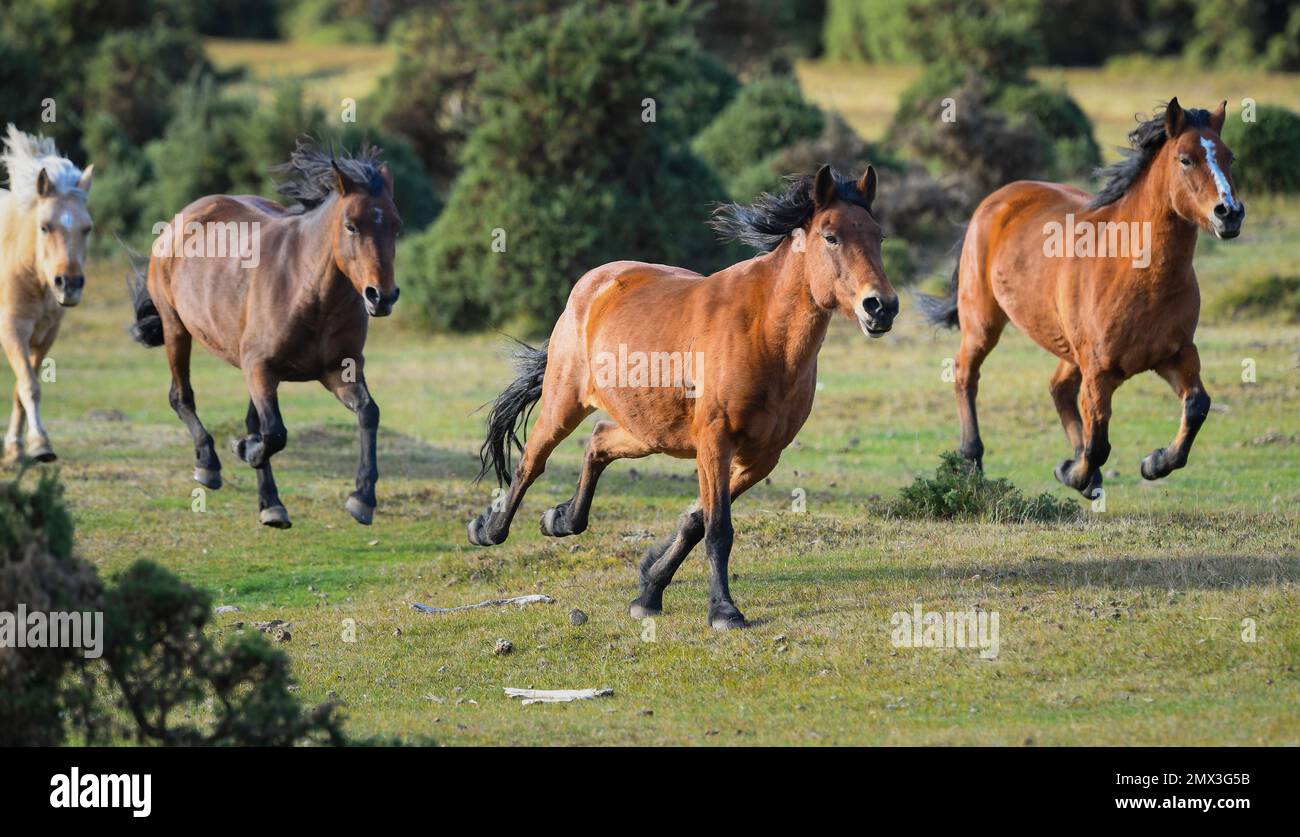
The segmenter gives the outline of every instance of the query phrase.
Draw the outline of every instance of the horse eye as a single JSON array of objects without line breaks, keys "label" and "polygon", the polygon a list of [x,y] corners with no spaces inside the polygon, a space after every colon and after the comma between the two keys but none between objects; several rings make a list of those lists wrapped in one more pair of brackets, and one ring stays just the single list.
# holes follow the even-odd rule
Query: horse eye
[{"label": "horse eye", "polygon": [[1188,167],[1192,165],[1192,161],[1190,157],[1183,156],[1179,158],[1180,164],[1185,167]]},{"label": "horse eye", "polygon": [[828,245],[832,246],[836,246],[839,242],[837,237],[832,233],[827,232],[823,234],[824,239]]},{"label": "horse eye", "polygon": [[345,227],[346,231],[350,234],[357,234],[358,230],[356,226],[350,221],[345,222]]},{"label": "horse eye", "polygon": [[43,234],[49,234],[51,230],[50,226],[47,224],[40,224],[40,232]]}]

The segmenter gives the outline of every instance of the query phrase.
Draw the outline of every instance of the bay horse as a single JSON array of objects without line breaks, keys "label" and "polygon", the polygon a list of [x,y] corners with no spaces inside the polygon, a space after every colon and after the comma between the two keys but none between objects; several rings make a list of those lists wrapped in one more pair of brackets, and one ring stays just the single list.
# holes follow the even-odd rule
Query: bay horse
[{"label": "bay horse", "polygon": [[[258,196],[207,195],[186,206],[170,225],[157,225],[146,281],[138,272],[128,282],[136,314],[131,335],[145,346],[165,345],[172,376],[169,401],[192,435],[196,451],[195,481],[212,490],[222,487],[221,466],[212,438],[199,419],[190,380],[190,355],[193,340],[242,371],[251,398],[246,416],[247,436],[232,443],[234,455],[257,471],[260,523],[286,529],[292,524],[278,494],[269,459],[286,446],[287,432],[278,407],[277,389],[282,381],[318,381],[358,417],[360,460],[355,489],[345,507],[358,523],[370,525],[375,507],[376,441],[380,412],[365,382],[363,353],[369,318],[389,315],[399,295],[393,272],[395,244],[402,223],[393,200],[393,177],[376,148],[364,147],[357,156],[334,156],[317,145],[300,140],[289,161],[273,170],[284,177],[278,191],[297,202],[290,209]],[[240,231],[258,246],[244,248]]]},{"label": "bay horse", "polygon": [[93,177],[93,164],[83,171],[58,153],[53,139],[25,134],[9,123],[1,157],[9,176],[9,190],[0,190],[0,343],[16,377],[12,412],[4,443],[4,461],[8,464],[22,461],[25,454],[35,461],[48,462],[57,459],[40,415],[42,365],[58,334],[66,308],[78,305],[84,291],[86,251],[93,224],[87,205]]},{"label": "bay horse", "polygon": [[[1093,500],[1102,494],[1102,468],[1111,451],[1108,435],[1112,395],[1125,379],[1152,369],[1169,383],[1184,405],[1180,427],[1172,443],[1145,456],[1139,471],[1146,480],[1160,479],[1184,465],[1211,403],[1200,376],[1200,360],[1194,341],[1200,306],[1199,288],[1192,263],[1199,229],[1225,240],[1238,237],[1246,213],[1230,174],[1233,155],[1219,136],[1226,117],[1226,100],[1214,111],[1181,108],[1176,98],[1129,133],[1131,148],[1125,160],[1097,172],[1107,180],[1097,196],[1064,184],[1020,181],[997,189],[979,205],[966,232],[949,298],[920,297],[918,301],[932,323],[961,328],[961,342],[955,372],[962,455],[982,467],[983,451],[976,411],[980,367],[1009,321],[1060,360],[1049,388],[1074,454],[1055,468],[1056,479]],[[1061,231],[1079,231],[1079,237],[1058,248]]]},{"label": "bay horse", "polygon": [[[542,474],[549,454],[595,410],[604,410],[611,418],[595,424],[573,498],[543,513],[541,533],[559,538],[585,531],[597,480],[612,461],[661,453],[697,461],[699,498],[680,518],[675,534],[648,551],[640,568],[640,593],[629,609],[634,619],[660,614],[664,589],[694,546],[703,538],[711,569],[709,623],[716,629],[744,627],[745,621],[730,594],[727,568],[733,540],[731,503],[771,472],[808,417],[816,389],[817,357],[835,310],[857,321],[867,335],[878,338],[890,330],[900,304],[881,263],[882,229],[872,213],[878,178],[870,166],[858,181],[847,180],[825,165],[812,177],[797,179],[781,196],[763,195],[754,206],[725,205],[715,211],[714,226],[719,232],[757,247],[762,254],[706,277],[684,268],[630,261],[612,262],[589,271],[577,281],[545,347],[523,347],[518,355],[519,377],[493,402],[481,455],[484,476],[491,469],[510,492],[468,525],[469,542],[482,547],[503,543],[526,490]],[[532,408],[540,400],[539,417],[525,447],[517,440]],[[511,446],[521,450],[519,466],[510,477]]]}]

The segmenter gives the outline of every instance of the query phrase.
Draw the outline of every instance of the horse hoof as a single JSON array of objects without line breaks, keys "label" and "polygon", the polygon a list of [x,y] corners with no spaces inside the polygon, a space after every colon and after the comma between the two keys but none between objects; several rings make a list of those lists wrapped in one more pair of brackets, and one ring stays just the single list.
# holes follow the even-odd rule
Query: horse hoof
[{"label": "horse hoof", "polygon": [[220,471],[200,467],[196,467],[194,471],[194,480],[206,488],[212,490],[216,490],[221,488],[223,484]]},{"label": "horse hoof", "polygon": [[363,525],[371,525],[373,518],[374,506],[368,505],[355,495],[350,495],[345,505],[347,510],[357,522]]},{"label": "horse hoof", "polygon": [[49,463],[57,460],[57,456],[50,445],[46,444],[42,444],[30,450],[28,455],[31,460],[42,463]]},{"label": "horse hoof", "polygon": [[259,514],[259,519],[262,524],[273,528],[282,529],[288,529],[292,525],[286,510],[283,506],[273,506],[261,510]]},{"label": "horse hoof", "polygon": [[469,542],[473,545],[483,547],[487,547],[497,545],[482,532],[483,522],[483,517],[478,517],[470,521],[467,528]]},{"label": "horse hoof", "polygon": [[1054,469],[1055,478],[1063,485],[1070,488],[1077,488],[1069,479],[1068,476],[1069,471],[1075,462],[1071,459],[1065,459]]},{"label": "horse hoof", "polygon": [[1144,479],[1151,481],[1160,479],[1168,475],[1171,470],[1164,465],[1164,449],[1157,449],[1143,459],[1140,468],[1140,472]]},{"label": "horse hoof", "polygon": [[731,608],[718,611],[710,614],[710,624],[716,630],[726,630],[741,629],[746,627],[746,622],[743,616],[738,609],[731,607]]},{"label": "horse hoof", "polygon": [[639,620],[660,616],[662,612],[661,608],[650,605],[643,604],[638,601],[634,601],[629,608],[629,614],[632,619]]},{"label": "horse hoof", "polygon": [[559,517],[558,507],[552,507],[544,512],[540,524],[540,531],[544,535],[558,538],[559,534],[556,530],[556,523]]}]

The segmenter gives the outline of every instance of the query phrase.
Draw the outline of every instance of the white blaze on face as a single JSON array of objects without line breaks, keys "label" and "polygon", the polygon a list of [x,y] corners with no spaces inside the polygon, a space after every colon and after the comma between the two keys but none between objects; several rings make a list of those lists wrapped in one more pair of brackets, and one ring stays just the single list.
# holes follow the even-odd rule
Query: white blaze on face
[{"label": "white blaze on face", "polygon": [[61,225],[67,230],[71,230],[74,222],[73,214],[69,211],[65,210],[61,217]]},{"label": "white blaze on face", "polygon": [[1210,139],[1203,137],[1199,140],[1205,151],[1207,164],[1215,181],[1217,189],[1221,199],[1230,210],[1236,210],[1239,205],[1234,197],[1230,183],[1218,163],[1216,158],[1215,143]]}]

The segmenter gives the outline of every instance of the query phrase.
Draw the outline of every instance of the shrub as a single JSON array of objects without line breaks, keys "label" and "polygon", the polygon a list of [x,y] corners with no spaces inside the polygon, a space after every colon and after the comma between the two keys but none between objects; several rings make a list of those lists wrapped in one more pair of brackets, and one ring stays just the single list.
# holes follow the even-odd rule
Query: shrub
[{"label": "shrub", "polygon": [[198,38],[187,31],[155,26],[150,28],[112,33],[100,41],[86,69],[85,108],[87,113],[102,112],[113,116],[132,142],[139,144],[159,136],[171,117],[176,80],[185,78],[191,71],[210,72]]},{"label": "shrub", "polygon": [[1289,322],[1300,322],[1300,276],[1269,275],[1239,283],[1222,294],[1215,300],[1211,310],[1218,316],[1234,319],[1280,317]]},{"label": "shrub", "polygon": [[907,5],[896,0],[828,0],[826,12],[823,37],[827,56],[831,59],[849,61],[905,62],[918,60],[918,56],[903,36],[908,28]]},{"label": "shrub", "polygon": [[[63,503],[61,487],[55,476],[45,473],[34,491],[23,490],[20,478],[0,486],[0,613],[15,614],[21,604],[29,613],[94,610],[100,586],[93,566],[72,554],[72,520]],[[64,734],[63,714],[72,700],[64,676],[83,657],[80,648],[16,648],[11,641],[0,646],[0,746],[30,745],[51,746],[62,742]]]},{"label": "shrub", "polygon": [[1258,105],[1255,122],[1244,122],[1236,116],[1230,116],[1223,132],[1223,140],[1237,156],[1232,168],[1234,180],[1239,189],[1247,193],[1282,192],[1300,192],[1300,115],[1282,107],[1269,105]]},{"label": "shrub", "polygon": [[[721,266],[728,251],[716,245],[706,224],[709,203],[726,196],[714,175],[684,144],[675,97],[709,61],[691,35],[694,11],[660,2],[638,2],[626,8],[597,8],[585,3],[520,27],[504,39],[495,68],[479,77],[475,90],[484,112],[465,149],[463,171],[439,220],[423,235],[408,240],[397,260],[399,279],[427,323],[439,329],[469,329],[513,321],[529,332],[549,327],[563,307],[572,284],[587,270],[618,258],[644,259],[710,270]],[[643,99],[651,92],[662,106],[653,122],[643,121]]]},{"label": "shrub", "polygon": [[889,512],[900,517],[943,520],[972,519],[993,522],[1050,522],[1078,519],[1078,507],[1046,493],[1028,499],[1006,479],[988,480],[980,469],[956,452],[947,452],[941,455],[941,462],[933,478],[919,477],[910,485],[901,490],[899,496],[889,504]]},{"label": "shrub", "polygon": [[[771,156],[797,141],[818,136],[824,127],[824,117],[820,109],[805,100],[796,81],[789,77],[769,77],[749,83],[692,142],[693,150],[720,175],[733,199],[746,200],[775,187],[785,171],[772,177]],[[748,170],[758,167],[757,175]]]}]

